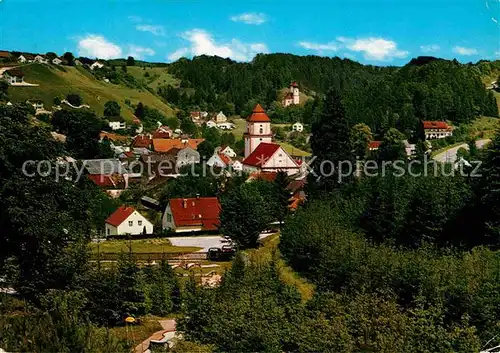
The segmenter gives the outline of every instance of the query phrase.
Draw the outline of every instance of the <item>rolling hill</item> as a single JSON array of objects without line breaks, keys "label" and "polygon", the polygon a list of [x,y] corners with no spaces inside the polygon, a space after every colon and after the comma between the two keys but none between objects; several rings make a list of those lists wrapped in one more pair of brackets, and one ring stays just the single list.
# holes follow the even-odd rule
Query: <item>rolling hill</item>
[{"label": "rolling hill", "polygon": [[[123,117],[128,120],[132,120],[134,109],[125,104],[125,100],[129,100],[133,106],[140,102],[146,105],[157,109],[168,117],[174,115],[174,110],[159,97],[147,89],[138,89],[99,81],[82,67],[57,66],[37,64],[30,64],[19,67],[24,73],[26,82],[39,84],[39,87],[9,87],[9,97],[12,102],[20,102],[32,99],[37,99],[43,101],[46,108],[52,108],[54,97],[64,98],[69,93],[78,93],[83,99],[83,103],[91,106],[99,115],[103,114],[105,103],[110,100],[116,101],[121,105]],[[143,72],[142,68],[131,68],[131,74],[135,76],[133,72]],[[158,75],[160,79],[165,80],[167,76]],[[153,68],[157,70],[166,71],[162,68]]]}]

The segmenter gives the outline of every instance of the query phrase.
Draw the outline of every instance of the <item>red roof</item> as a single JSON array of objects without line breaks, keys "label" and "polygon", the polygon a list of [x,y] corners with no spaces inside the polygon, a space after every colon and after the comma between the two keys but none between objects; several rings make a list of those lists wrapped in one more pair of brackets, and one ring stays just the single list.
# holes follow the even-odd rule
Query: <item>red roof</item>
[{"label": "red roof", "polygon": [[138,148],[149,148],[152,142],[152,140],[148,137],[144,135],[139,135],[135,137],[132,143],[132,146]]},{"label": "red roof", "polygon": [[111,225],[117,227],[123,223],[135,210],[133,207],[125,206],[121,206],[111,215],[106,219],[106,223]]},{"label": "red roof", "polygon": [[252,166],[261,167],[269,160],[280,147],[280,145],[272,143],[261,142],[257,147],[248,157],[243,160],[243,164]]},{"label": "red roof", "polygon": [[371,141],[369,145],[369,149],[378,149],[380,146],[382,142],[383,141]]},{"label": "red roof", "polygon": [[226,166],[230,165],[232,161],[231,160],[229,157],[222,153],[218,153],[218,155],[221,160]]},{"label": "red roof", "polygon": [[450,129],[450,127],[446,122],[442,121],[423,121],[424,130],[425,129]]},{"label": "red roof", "polygon": [[251,114],[247,120],[247,121],[252,122],[269,122],[271,121],[265,111],[260,104],[257,104],[253,110],[252,114]]},{"label": "red roof", "polygon": [[202,197],[200,198],[184,198],[170,199],[169,203],[173,217],[174,222],[177,227],[188,226],[201,226],[203,230],[211,231],[219,229],[220,223],[219,215],[221,208],[219,201],[216,197]]},{"label": "red roof", "polygon": [[91,180],[98,186],[101,187],[113,187],[114,185],[113,181],[109,175],[97,174],[89,174],[88,177]]}]

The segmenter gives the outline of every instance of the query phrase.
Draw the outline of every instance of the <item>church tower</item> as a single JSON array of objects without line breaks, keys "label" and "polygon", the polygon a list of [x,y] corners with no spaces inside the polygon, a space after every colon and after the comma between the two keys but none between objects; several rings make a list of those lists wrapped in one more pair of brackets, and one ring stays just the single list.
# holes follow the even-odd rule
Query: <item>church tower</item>
[{"label": "church tower", "polygon": [[245,146],[245,159],[249,156],[261,142],[272,143],[271,121],[263,108],[258,103],[253,110],[252,114],[248,117],[247,122],[247,128],[244,134]]},{"label": "church tower", "polygon": [[296,105],[300,104],[300,94],[297,82],[292,82],[290,86],[290,92],[292,93],[293,97],[293,104]]}]

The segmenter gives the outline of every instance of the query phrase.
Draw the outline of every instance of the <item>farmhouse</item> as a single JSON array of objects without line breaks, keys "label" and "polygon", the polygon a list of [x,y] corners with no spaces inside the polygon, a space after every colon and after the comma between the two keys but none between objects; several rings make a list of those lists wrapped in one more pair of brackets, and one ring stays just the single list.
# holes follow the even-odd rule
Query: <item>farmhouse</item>
[{"label": "farmhouse", "polygon": [[147,234],[153,234],[153,225],[148,220],[132,207],[126,206],[121,206],[111,215],[106,219],[105,226],[105,231],[107,236],[114,235],[124,235],[128,234],[132,235]]},{"label": "farmhouse", "polygon": [[3,76],[8,83],[12,85],[13,84],[25,83],[24,82],[24,74],[21,70],[17,69],[12,69],[5,71],[3,74]]},{"label": "farmhouse", "polygon": [[195,198],[184,198],[170,199],[163,216],[162,223],[163,229],[171,230],[177,233],[186,232],[213,231],[219,230],[220,222],[219,216],[221,208],[217,197],[197,197]]},{"label": "farmhouse", "polygon": [[447,137],[452,136],[453,132],[451,127],[446,122],[442,121],[422,121],[426,140],[427,139],[438,139]]}]

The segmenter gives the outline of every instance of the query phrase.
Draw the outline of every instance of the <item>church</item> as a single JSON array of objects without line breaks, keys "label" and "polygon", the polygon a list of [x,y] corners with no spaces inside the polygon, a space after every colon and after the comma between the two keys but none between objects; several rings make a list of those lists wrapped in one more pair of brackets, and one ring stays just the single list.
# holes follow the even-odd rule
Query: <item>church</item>
[{"label": "church", "polygon": [[248,173],[263,172],[271,172],[284,171],[291,176],[299,173],[301,169],[299,163],[292,158],[280,145],[272,142],[273,135],[271,129],[271,121],[263,108],[258,103],[253,110],[252,114],[248,117],[246,125],[247,127],[244,135],[245,147],[245,158],[243,161],[243,170]]},{"label": "church", "polygon": [[289,92],[287,92],[282,101],[282,106],[287,107],[291,105],[299,105],[300,103],[300,93],[297,82],[292,82],[289,87]]}]

